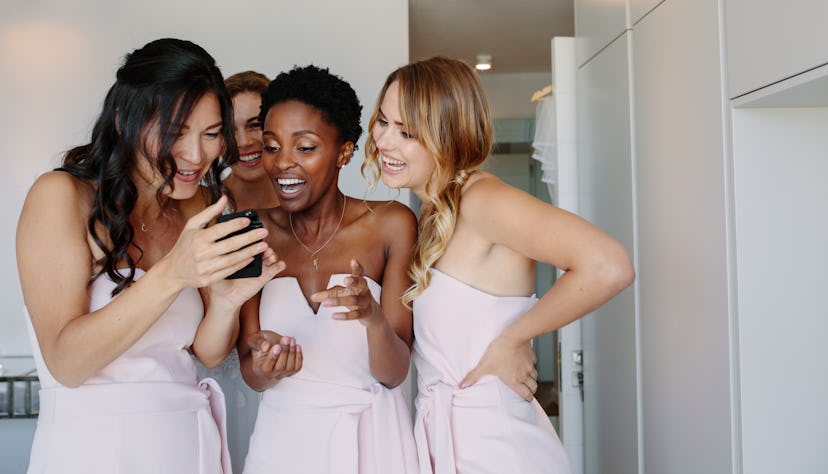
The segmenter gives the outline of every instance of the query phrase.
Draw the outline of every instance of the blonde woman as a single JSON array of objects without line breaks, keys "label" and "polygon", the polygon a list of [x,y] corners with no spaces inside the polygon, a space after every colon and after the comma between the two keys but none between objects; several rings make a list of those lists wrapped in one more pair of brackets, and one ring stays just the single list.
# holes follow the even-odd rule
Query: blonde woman
[{"label": "blonde woman", "polygon": [[[414,361],[419,372],[415,433],[421,473],[566,473],[570,471],[565,452],[553,428],[533,396],[537,388],[534,356],[529,343],[534,337],[559,328],[593,310],[631,284],[635,275],[626,251],[619,243],[583,219],[540,201],[478,169],[491,150],[492,134],[487,102],[475,72],[466,63],[446,58],[434,58],[400,67],[387,78],[370,121],[364,169],[392,188],[409,188],[420,198],[419,235],[410,269],[414,283],[402,299],[414,305]],[[540,300],[533,296],[535,261],[547,262],[566,272]]]}]

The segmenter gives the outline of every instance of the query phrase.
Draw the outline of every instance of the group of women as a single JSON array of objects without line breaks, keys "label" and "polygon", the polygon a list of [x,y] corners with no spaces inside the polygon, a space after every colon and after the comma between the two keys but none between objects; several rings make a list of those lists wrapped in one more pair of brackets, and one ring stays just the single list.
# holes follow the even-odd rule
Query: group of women
[{"label": "group of women", "polygon": [[[578,217],[541,202],[478,169],[492,148],[491,120],[483,90],[474,70],[459,60],[435,58],[406,65],[389,74],[369,120],[362,172],[371,183],[411,189],[423,203],[418,217],[400,203],[345,196],[338,187],[339,171],[351,161],[362,133],[360,101],[347,81],[317,66],[295,67],[271,80],[252,72],[230,76],[226,84],[212,57],[197,44],[161,38],[127,55],[108,94],[88,144],[69,150],[60,168],[40,176],[29,191],[17,229],[18,265],[41,385],[39,422],[31,455],[29,473],[230,473],[224,401],[221,389],[211,378],[199,379],[195,360],[210,368],[237,354],[244,381],[262,395],[244,466],[245,473],[440,473],[569,472],[567,457],[549,421],[533,397],[538,382],[530,340],[585,315],[631,284],[633,271],[626,251],[612,238]],[[539,300],[533,293],[534,261],[549,262],[565,273]],[[413,422],[400,390],[412,360],[417,368],[416,412]],[[249,217],[215,223],[222,213],[255,208],[264,227],[245,232]],[[262,253],[260,277],[226,279]]]}]

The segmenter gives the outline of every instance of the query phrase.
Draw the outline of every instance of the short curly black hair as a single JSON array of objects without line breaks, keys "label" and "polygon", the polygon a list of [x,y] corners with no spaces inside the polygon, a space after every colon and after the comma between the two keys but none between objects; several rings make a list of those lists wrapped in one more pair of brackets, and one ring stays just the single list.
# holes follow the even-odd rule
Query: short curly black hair
[{"label": "short curly black hair", "polygon": [[324,69],[313,65],[301,67],[296,66],[288,72],[282,72],[270,83],[267,89],[262,95],[262,101],[259,118],[261,123],[264,124],[267,113],[272,106],[286,101],[295,100],[311,106],[319,110],[324,120],[338,129],[340,139],[344,142],[352,141],[356,149],[357,142],[363,131],[360,124],[362,107],[355,92],[348,82]]}]

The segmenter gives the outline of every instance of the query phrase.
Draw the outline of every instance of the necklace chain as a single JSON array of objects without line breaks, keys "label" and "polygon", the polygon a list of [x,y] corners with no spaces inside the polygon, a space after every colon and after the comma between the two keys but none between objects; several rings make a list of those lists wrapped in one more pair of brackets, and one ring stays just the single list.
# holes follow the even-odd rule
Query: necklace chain
[{"label": "necklace chain", "polygon": [[326,247],[332,240],[338,231],[344,218],[347,200],[347,196],[344,196],[343,207],[339,222],[330,237],[326,240],[324,244],[315,251],[311,249],[301,241],[295,231],[292,221],[292,213],[288,213],[290,226],[293,236],[304,249],[311,254],[312,262],[315,271],[318,271],[318,253]]}]

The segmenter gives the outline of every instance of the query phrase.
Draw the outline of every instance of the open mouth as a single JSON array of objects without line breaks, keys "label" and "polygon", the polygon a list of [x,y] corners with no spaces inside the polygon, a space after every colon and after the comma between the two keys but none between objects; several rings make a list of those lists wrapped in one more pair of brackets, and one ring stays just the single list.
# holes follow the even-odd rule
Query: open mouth
[{"label": "open mouth", "polygon": [[297,193],[305,183],[305,181],[297,178],[279,178],[275,181],[279,187],[280,192],[287,195]]},{"label": "open mouth", "polygon": [[244,154],[239,156],[239,163],[244,166],[251,167],[256,166],[260,162],[261,158],[261,151],[257,152]]},{"label": "open mouth", "polygon": [[393,172],[398,172],[402,170],[407,166],[405,162],[385,157],[382,157],[382,161],[383,167]]},{"label": "open mouth", "polygon": [[178,170],[176,173],[176,178],[181,181],[188,182],[196,182],[199,178],[199,170]]}]

